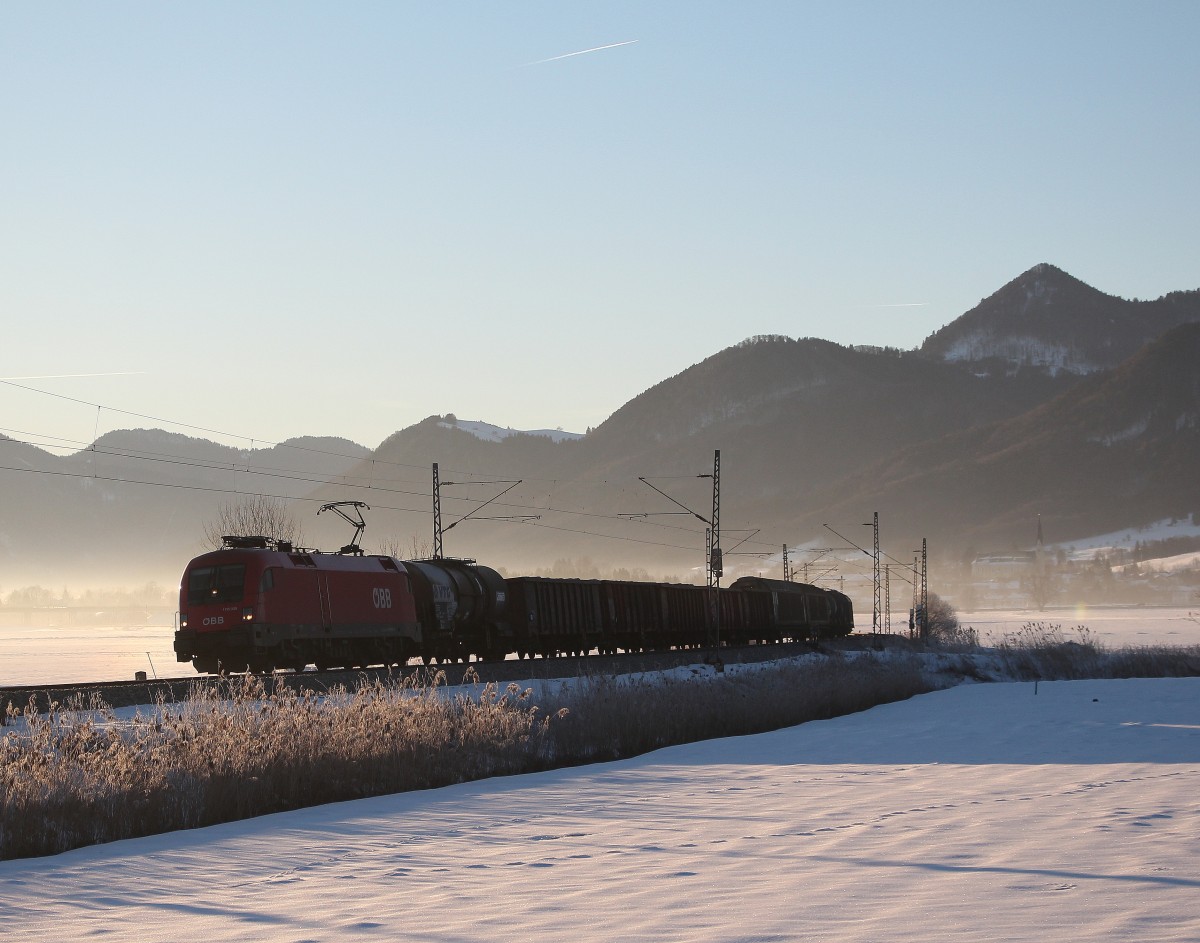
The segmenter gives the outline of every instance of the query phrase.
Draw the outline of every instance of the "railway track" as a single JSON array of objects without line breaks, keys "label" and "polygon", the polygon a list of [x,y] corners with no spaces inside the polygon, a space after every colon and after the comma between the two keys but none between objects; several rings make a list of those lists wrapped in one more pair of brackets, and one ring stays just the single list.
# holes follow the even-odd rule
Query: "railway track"
[{"label": "railway track", "polygon": [[[410,664],[401,668],[286,672],[274,676],[278,682],[293,690],[306,689],[320,693],[337,686],[353,689],[364,683],[392,677],[404,677],[434,671],[444,672],[448,684],[458,684],[468,672],[473,672],[480,682],[504,684],[514,681],[632,673],[706,663],[720,670],[726,664],[754,663],[822,651],[839,651],[905,647],[912,644],[902,637],[862,634],[824,641],[723,647],[716,651],[695,649],[496,661],[477,661],[427,666]],[[0,687],[0,717],[6,714],[10,705],[18,711],[25,709],[32,699],[38,711],[46,712],[52,703],[62,704],[79,697],[85,704],[94,696],[112,708],[186,700],[194,689],[220,685],[222,680],[214,676],[194,675],[185,677],[148,680],[6,686]]]}]

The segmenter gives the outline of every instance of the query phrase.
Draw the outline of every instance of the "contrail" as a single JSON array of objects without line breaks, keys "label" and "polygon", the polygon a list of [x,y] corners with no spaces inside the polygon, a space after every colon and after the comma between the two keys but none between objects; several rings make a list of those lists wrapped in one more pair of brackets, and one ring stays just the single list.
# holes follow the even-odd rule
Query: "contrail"
[{"label": "contrail", "polygon": [[50,379],[69,378],[84,378],[118,376],[143,375],[144,371],[130,372],[91,373],[79,374],[53,375],[18,376],[12,377],[0,377],[0,381],[16,381]]},{"label": "contrail", "polygon": [[594,52],[623,46],[633,44],[638,42],[638,40],[629,40],[600,46],[560,55],[524,64],[521,68],[537,65]]}]

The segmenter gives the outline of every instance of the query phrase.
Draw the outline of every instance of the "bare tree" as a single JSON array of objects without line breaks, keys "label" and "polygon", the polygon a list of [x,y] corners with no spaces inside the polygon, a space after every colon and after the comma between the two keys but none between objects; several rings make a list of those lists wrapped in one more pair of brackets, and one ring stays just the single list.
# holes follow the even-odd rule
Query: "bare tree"
[{"label": "bare tree", "polygon": [[431,559],[433,552],[432,538],[419,538],[414,535],[409,538],[409,546],[405,548],[400,538],[392,537],[380,542],[380,554],[410,560],[420,560]]},{"label": "bare tree", "polygon": [[204,529],[205,541],[210,547],[219,548],[223,542],[222,538],[227,535],[242,536],[259,536],[288,541],[298,546],[303,539],[301,526],[282,499],[265,495],[247,495],[234,502],[226,503],[221,505],[215,518],[206,523]]}]

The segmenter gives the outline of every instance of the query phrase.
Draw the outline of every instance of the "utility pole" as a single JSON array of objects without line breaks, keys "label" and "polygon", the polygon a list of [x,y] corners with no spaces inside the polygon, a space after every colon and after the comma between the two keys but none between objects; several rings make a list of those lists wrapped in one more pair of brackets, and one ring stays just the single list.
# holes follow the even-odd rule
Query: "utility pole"
[{"label": "utility pole", "polygon": [[443,558],[443,536],[441,514],[439,464],[435,461],[432,465],[433,499],[433,558],[439,560]]},{"label": "utility pole", "polygon": [[708,567],[714,630],[713,635],[713,648],[720,646],[720,580],[723,573],[722,551],[720,545],[720,526],[719,522],[720,500],[720,449],[714,451],[713,482],[711,528],[711,538]]},{"label": "utility pole", "polygon": [[879,514],[877,510],[873,516],[873,534],[874,538],[873,553],[873,633],[878,633],[880,629],[881,597],[879,536]]},{"label": "utility pole", "polygon": [[891,634],[891,613],[890,590],[890,563],[884,567],[884,630],[887,634]]},{"label": "utility pole", "polygon": [[[714,648],[719,646],[720,620],[719,595],[721,577],[723,573],[722,551],[720,543],[720,450],[714,450],[713,475],[702,474],[694,477],[699,478],[711,477],[713,481],[711,517],[707,519],[650,482],[646,477],[640,475],[637,479],[682,510],[665,513],[688,514],[706,524],[706,538],[705,556],[708,592],[708,604],[710,608],[710,640]],[[646,514],[622,515],[644,517]]]},{"label": "utility pole", "polygon": [[791,582],[792,580],[792,575],[789,563],[788,548],[785,543],[783,546],[783,567],[784,581]]},{"label": "utility pole", "polygon": [[914,556],[912,568],[913,577],[912,582],[913,589],[912,600],[910,611],[909,628],[909,638],[916,638],[916,619],[918,611],[920,588],[917,551],[914,550]]},{"label": "utility pole", "polygon": [[921,613],[920,636],[922,642],[927,642],[929,637],[928,583],[927,574],[927,539],[923,537],[921,552],[920,591],[921,597]]},{"label": "utility pole", "polygon": [[504,485],[508,486],[470,511],[443,530],[441,516],[441,500],[440,493],[442,485],[439,475],[439,466],[436,462],[432,464],[434,528],[434,559],[443,559],[443,534],[468,519],[476,520],[526,521],[539,519],[541,515],[506,515],[483,518],[475,516],[477,512],[492,504],[505,494],[522,484],[524,480],[497,480],[466,482],[456,482],[450,481],[443,483],[448,487],[458,485]]}]

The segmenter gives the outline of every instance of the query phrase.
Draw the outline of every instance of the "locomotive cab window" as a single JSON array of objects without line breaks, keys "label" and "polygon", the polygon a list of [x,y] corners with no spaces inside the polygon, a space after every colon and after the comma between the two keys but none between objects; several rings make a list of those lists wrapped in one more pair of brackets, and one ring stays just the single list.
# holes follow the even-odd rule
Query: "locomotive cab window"
[{"label": "locomotive cab window", "polygon": [[197,568],[190,573],[188,581],[188,605],[201,605],[207,603],[232,602],[241,600],[244,594],[245,564]]}]

